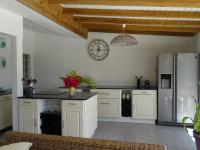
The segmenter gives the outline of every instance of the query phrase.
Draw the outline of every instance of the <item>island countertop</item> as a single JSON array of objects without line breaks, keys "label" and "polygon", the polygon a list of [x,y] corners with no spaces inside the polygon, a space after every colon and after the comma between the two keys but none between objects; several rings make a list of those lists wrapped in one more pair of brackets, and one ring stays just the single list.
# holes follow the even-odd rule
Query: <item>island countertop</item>
[{"label": "island countertop", "polygon": [[86,100],[96,95],[97,95],[97,93],[85,92],[75,92],[75,95],[74,96],[70,96],[69,93],[63,92],[65,93],[41,93],[35,94],[31,97],[27,97],[21,96],[23,97],[19,97],[17,98],[26,99],[51,99],[66,100]]},{"label": "island countertop", "polygon": [[5,90],[0,92],[0,96],[10,94],[12,94],[12,89],[7,89]]}]

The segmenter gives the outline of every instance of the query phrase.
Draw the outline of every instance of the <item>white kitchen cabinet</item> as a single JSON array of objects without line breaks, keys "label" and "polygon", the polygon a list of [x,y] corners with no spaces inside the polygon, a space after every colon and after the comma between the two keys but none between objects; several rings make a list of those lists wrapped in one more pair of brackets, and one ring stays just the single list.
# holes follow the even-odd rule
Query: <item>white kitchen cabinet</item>
[{"label": "white kitchen cabinet", "polygon": [[68,136],[72,136],[77,137],[81,136],[82,130],[84,129],[80,128],[84,125],[82,123],[83,119],[83,115],[81,111],[79,110],[63,110],[62,116],[63,120],[63,128],[62,135]]},{"label": "white kitchen cabinet", "polygon": [[94,133],[97,127],[97,96],[93,96],[87,100],[82,101],[78,100],[62,100],[62,135],[66,136],[81,137],[90,138]]},{"label": "white kitchen cabinet", "polygon": [[93,89],[92,92],[94,92],[98,93],[98,117],[107,117],[114,118],[121,117],[121,90],[115,89]]},{"label": "white kitchen cabinet", "polygon": [[136,119],[143,119],[156,120],[157,118],[157,98],[156,90],[133,90],[132,93],[132,104],[133,118]]},{"label": "white kitchen cabinet", "polygon": [[121,109],[121,104],[118,100],[114,99],[98,99],[98,116],[101,117],[119,117],[121,116],[120,109],[121,111],[120,107]]},{"label": "white kitchen cabinet", "polygon": [[41,133],[40,126],[41,123],[40,118],[40,114],[43,110],[42,111],[43,105],[42,101],[35,99],[19,99],[19,131],[23,132],[36,133]]},{"label": "white kitchen cabinet", "polygon": [[8,95],[4,95],[0,96],[0,130],[1,130],[7,127],[12,126],[12,97],[9,93]]}]

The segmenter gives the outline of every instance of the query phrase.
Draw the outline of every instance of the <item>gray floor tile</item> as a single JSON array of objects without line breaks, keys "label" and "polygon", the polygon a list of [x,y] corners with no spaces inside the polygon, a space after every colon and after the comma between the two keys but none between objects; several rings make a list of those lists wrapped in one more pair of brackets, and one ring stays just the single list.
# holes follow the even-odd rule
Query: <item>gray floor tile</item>
[{"label": "gray floor tile", "polygon": [[184,127],[165,126],[155,125],[142,124],[130,123],[110,122],[98,122],[98,127],[93,138],[98,139],[105,139],[116,140],[132,142],[153,143],[151,144],[163,144],[167,146],[168,150],[196,150],[195,144],[193,140],[192,139],[183,128]]}]

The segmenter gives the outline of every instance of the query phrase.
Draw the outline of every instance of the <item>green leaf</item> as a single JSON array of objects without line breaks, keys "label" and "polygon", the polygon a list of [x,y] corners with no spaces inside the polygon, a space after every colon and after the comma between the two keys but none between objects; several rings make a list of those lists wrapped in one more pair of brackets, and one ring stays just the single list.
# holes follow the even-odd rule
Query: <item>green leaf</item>
[{"label": "green leaf", "polygon": [[66,78],[64,77],[59,77],[59,79],[64,80]]},{"label": "green leaf", "polygon": [[194,130],[197,132],[195,133],[200,133],[200,104],[198,103],[196,103],[196,112],[194,118]]},{"label": "green leaf", "polygon": [[76,77],[74,76],[79,76],[78,72],[75,70],[71,70],[67,76]]},{"label": "green leaf", "polygon": [[80,84],[85,84],[89,86],[91,88],[96,88],[96,84],[94,80],[95,79],[90,78],[92,77],[84,76],[86,77],[81,77]]}]

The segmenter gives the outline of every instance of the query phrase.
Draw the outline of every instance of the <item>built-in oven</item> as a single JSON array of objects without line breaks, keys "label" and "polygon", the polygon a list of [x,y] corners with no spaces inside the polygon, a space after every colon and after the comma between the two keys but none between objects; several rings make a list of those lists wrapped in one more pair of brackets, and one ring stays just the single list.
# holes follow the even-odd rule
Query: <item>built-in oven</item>
[{"label": "built-in oven", "polygon": [[122,117],[132,117],[132,97],[131,90],[122,90],[122,96],[121,101],[122,99],[122,104],[121,107],[122,105],[121,111],[122,109]]}]

